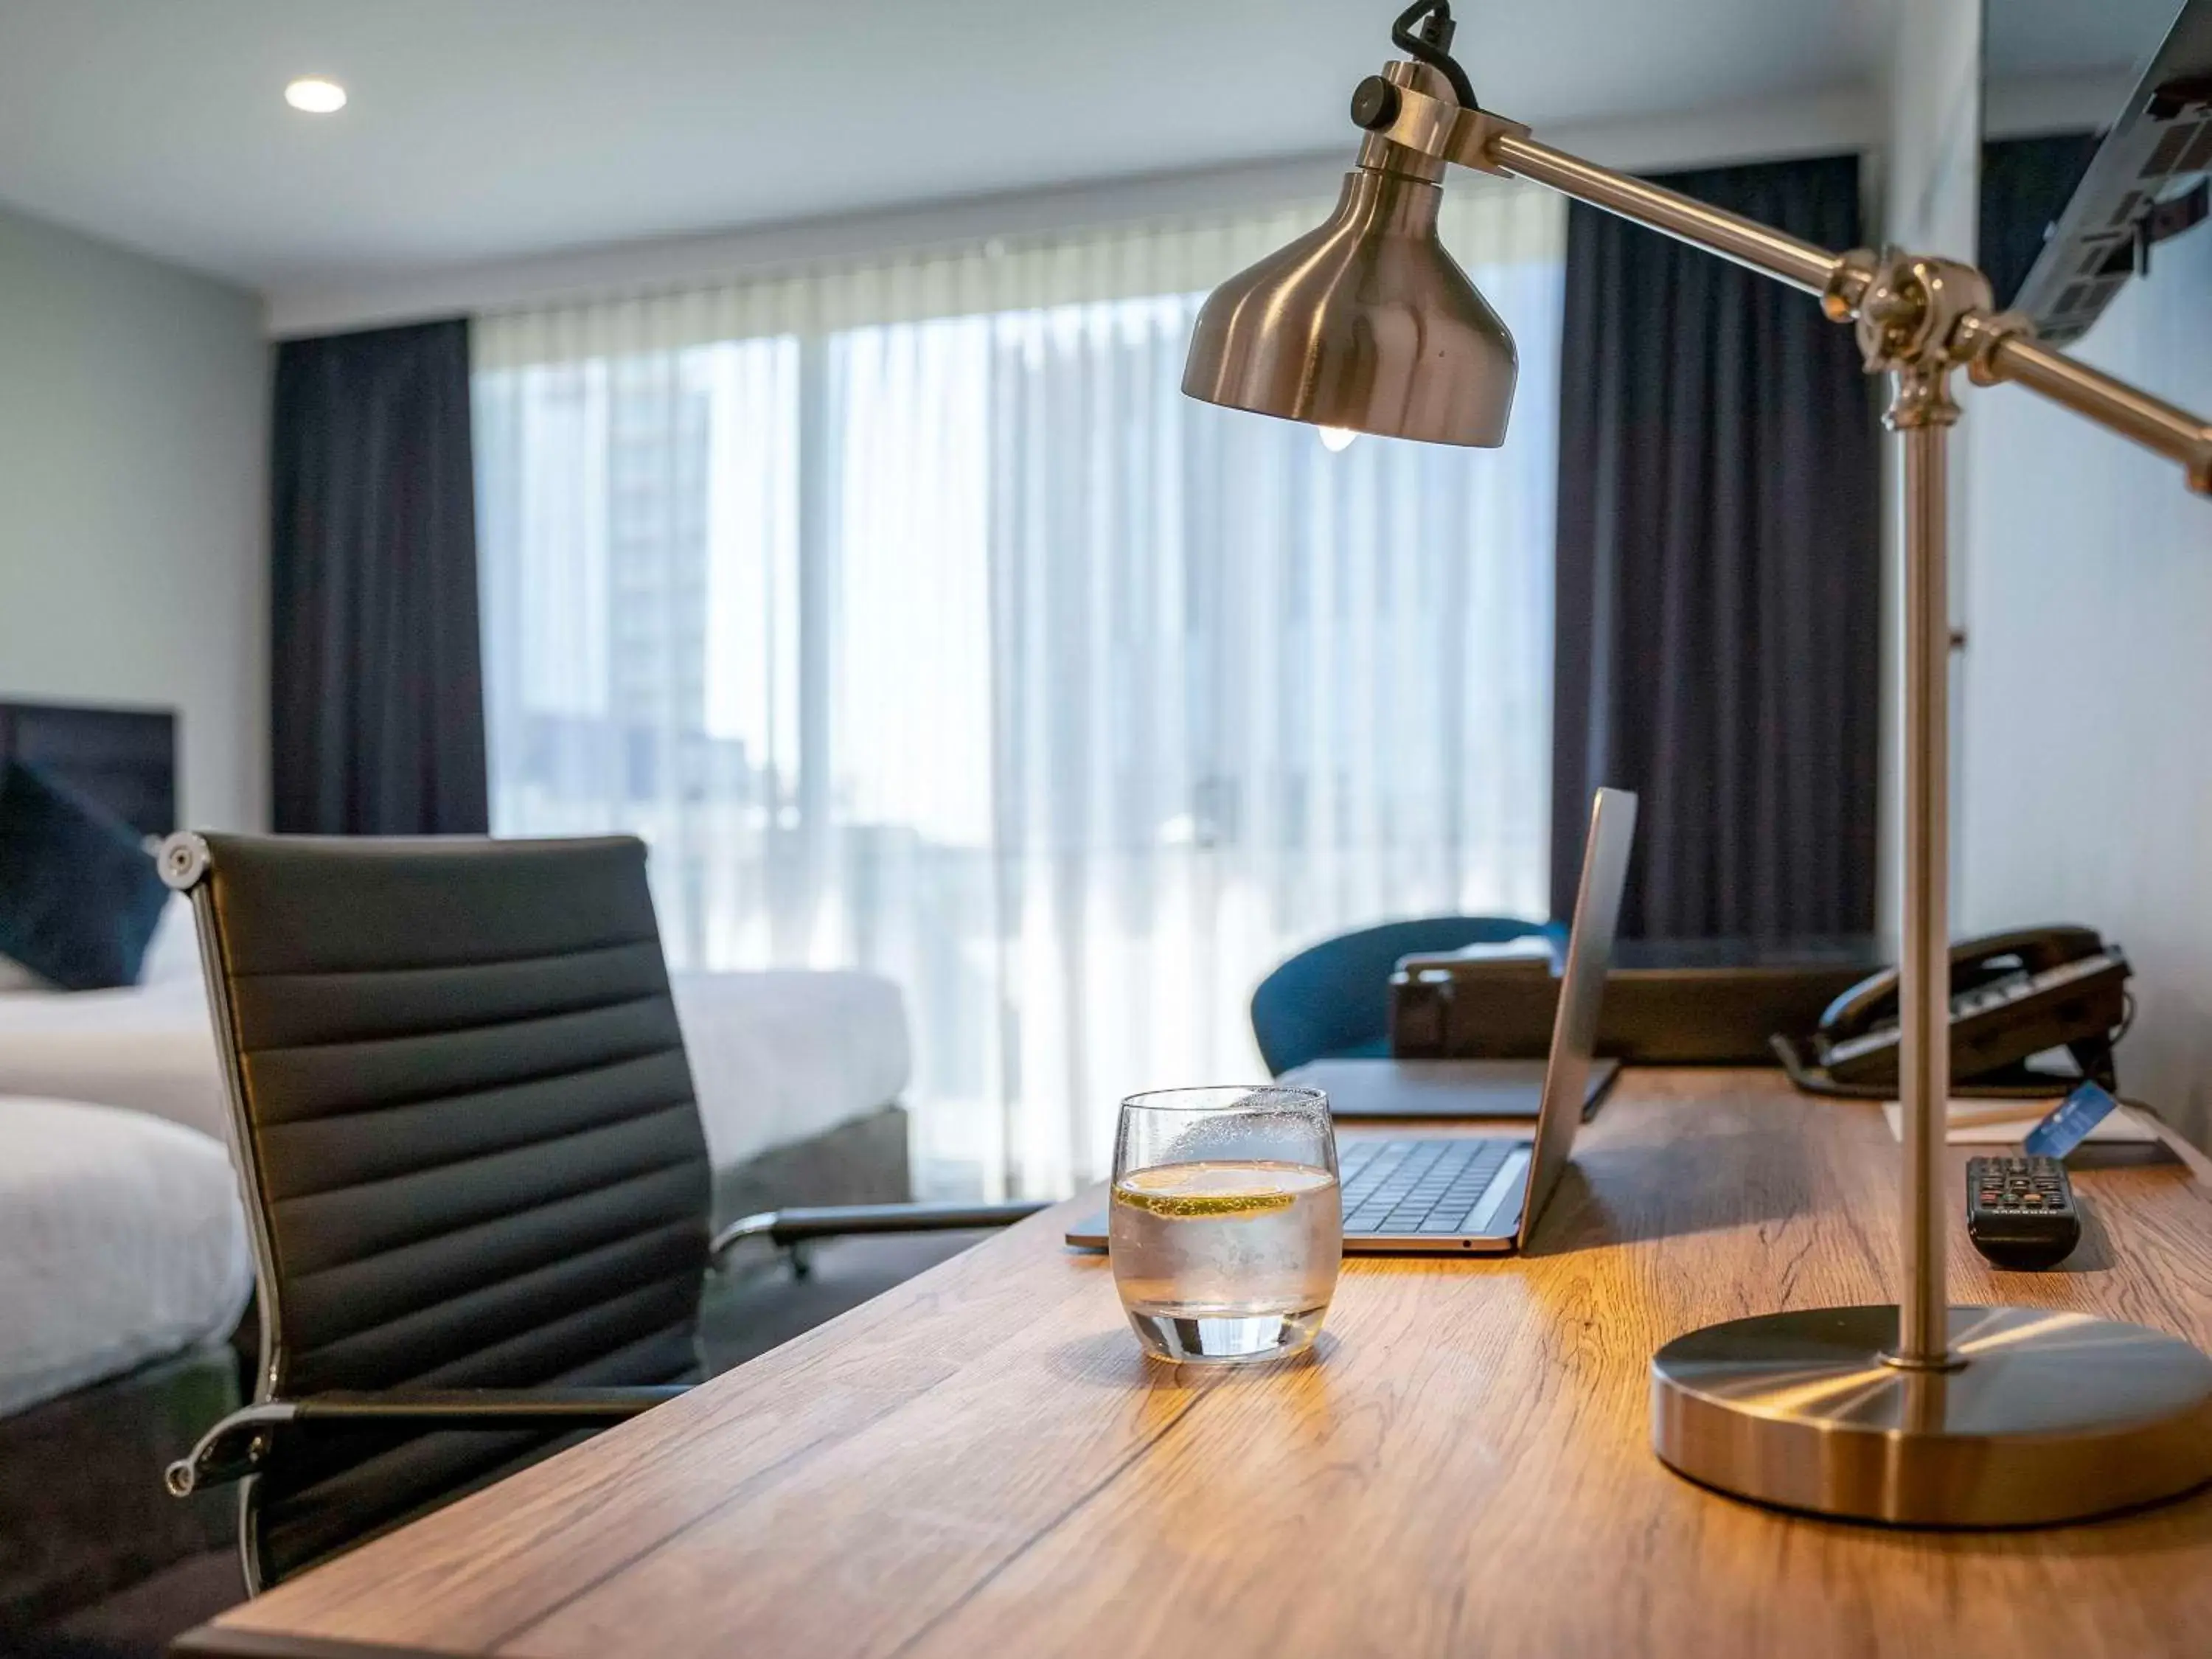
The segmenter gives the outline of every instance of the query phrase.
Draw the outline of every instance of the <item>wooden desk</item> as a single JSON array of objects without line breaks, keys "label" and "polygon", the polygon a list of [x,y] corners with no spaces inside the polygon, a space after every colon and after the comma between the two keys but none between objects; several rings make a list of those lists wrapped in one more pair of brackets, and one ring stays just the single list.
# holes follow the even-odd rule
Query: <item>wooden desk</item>
[{"label": "wooden desk", "polygon": [[[1583,1137],[1531,1258],[1349,1260],[1317,1359],[1223,1374],[1147,1364],[1121,1319],[1104,1261],[1064,1253],[1059,1231],[1073,1207],[1038,1218],[664,1408],[282,1587],[195,1635],[196,1652],[340,1658],[368,1643],[434,1654],[753,1656],[1389,1656],[2202,1655],[2212,1651],[2212,1495],[2097,1525],[2014,1534],[1910,1534],[1770,1514],[1689,1486],[1648,1451],[1645,1364],[1653,1348],[1691,1326],[1770,1309],[1884,1300],[1895,1268],[1896,1146],[1874,1105],[1804,1100],[1768,1073],[1640,1072],[1629,1074]],[[1954,1234],[1953,1298],[2081,1308],[2212,1340],[2212,1196],[2200,1161],[2081,1175],[2087,1237],[2068,1271],[1996,1275]]]}]

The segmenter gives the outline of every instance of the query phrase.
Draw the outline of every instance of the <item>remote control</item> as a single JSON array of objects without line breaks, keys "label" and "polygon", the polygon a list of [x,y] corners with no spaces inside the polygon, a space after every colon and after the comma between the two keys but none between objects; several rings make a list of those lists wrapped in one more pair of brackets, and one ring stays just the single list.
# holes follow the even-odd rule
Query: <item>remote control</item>
[{"label": "remote control", "polygon": [[2081,1239],[2080,1220],[2063,1162],[2052,1157],[1975,1157],[1967,1161],[1967,1225],[1970,1240],[1992,1265],[2006,1269],[2033,1270],[2055,1266],[2072,1252]]}]

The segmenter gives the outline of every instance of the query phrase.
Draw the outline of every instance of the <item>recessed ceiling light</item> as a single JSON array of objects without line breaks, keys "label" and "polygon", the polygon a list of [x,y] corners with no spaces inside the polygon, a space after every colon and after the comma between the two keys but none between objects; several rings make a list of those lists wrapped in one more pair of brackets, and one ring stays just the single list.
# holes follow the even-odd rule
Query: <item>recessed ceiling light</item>
[{"label": "recessed ceiling light", "polygon": [[294,108],[308,113],[328,114],[342,109],[347,102],[347,94],[343,88],[333,81],[319,76],[297,78],[288,84],[284,92],[285,100]]}]

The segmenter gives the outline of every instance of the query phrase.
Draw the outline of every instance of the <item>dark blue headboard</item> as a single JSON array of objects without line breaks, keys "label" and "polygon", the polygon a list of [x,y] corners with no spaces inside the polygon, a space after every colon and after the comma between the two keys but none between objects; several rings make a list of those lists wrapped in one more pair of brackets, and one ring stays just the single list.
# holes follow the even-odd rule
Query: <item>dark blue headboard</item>
[{"label": "dark blue headboard", "polygon": [[0,763],[12,758],[30,764],[114,812],[145,836],[163,836],[178,828],[176,776],[177,719],[173,711],[92,708],[0,702]]}]

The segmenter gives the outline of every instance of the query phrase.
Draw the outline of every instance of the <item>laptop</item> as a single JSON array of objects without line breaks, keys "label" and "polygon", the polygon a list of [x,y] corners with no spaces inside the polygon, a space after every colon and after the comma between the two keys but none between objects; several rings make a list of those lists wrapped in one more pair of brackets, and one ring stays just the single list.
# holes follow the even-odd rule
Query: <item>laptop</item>
[{"label": "laptop", "polygon": [[[1588,1091],[1600,1008],[1613,948],[1638,802],[1633,793],[1601,788],[1595,799],[1539,1109],[1534,1133],[1359,1140],[1340,1150],[1345,1250],[1353,1254],[1436,1253],[1502,1255],[1524,1249],[1569,1160]],[[1066,1241],[1076,1248],[1104,1249],[1108,1225],[1103,1211],[1070,1229]]]},{"label": "laptop", "polygon": [[[1317,1060],[1289,1070],[1279,1079],[1282,1084],[1322,1090],[1328,1096],[1333,1117],[1340,1121],[1371,1119],[1534,1119],[1539,1114],[1548,1065],[1545,1060],[1482,1058],[1425,1059],[1347,1058]],[[1585,1085],[1583,1119],[1592,1118],[1620,1068],[1617,1059],[1594,1059]]]}]

